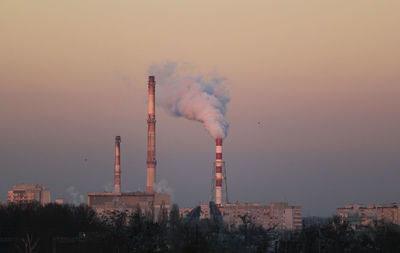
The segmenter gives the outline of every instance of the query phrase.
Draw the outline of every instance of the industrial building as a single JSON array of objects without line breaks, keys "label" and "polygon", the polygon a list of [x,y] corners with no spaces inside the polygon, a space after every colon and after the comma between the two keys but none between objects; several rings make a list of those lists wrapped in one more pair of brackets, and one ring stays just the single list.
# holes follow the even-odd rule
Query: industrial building
[{"label": "industrial building", "polygon": [[344,221],[348,222],[351,226],[355,227],[359,226],[364,225],[372,226],[378,223],[391,223],[395,224],[400,225],[400,203],[392,203],[388,204],[368,204],[370,205],[355,204],[345,205],[345,207],[337,208],[336,214]]},{"label": "industrial building", "polygon": [[88,193],[88,205],[95,209],[99,214],[107,214],[116,211],[132,213],[138,208],[140,208],[144,212],[150,211],[153,212],[155,218],[158,217],[159,212],[161,208],[166,208],[168,211],[170,208],[170,195],[164,194],[154,193],[150,194],[146,192],[124,192],[120,193]]},{"label": "industrial building", "polygon": [[51,199],[50,198],[50,191],[46,189],[44,185],[34,184],[31,185],[27,184],[21,184],[19,185],[14,185],[12,190],[8,191],[8,202],[11,203],[31,203],[35,201],[40,203],[43,205],[50,203]]},{"label": "industrial building", "polygon": [[155,139],[156,135],[155,128],[155,80],[154,76],[149,76],[148,89],[149,102],[148,107],[148,117],[147,121],[148,125],[147,152],[147,175],[146,192],[121,192],[121,174],[120,159],[121,155],[120,150],[121,136],[115,136],[115,156],[114,179],[114,192],[92,193],[88,193],[88,205],[100,214],[105,214],[117,211],[132,212],[139,207],[144,212],[152,212],[154,217],[158,218],[158,213],[161,208],[166,208],[168,211],[170,207],[170,195],[155,192],[153,187],[156,182],[156,143]]},{"label": "industrial building", "polygon": [[[243,219],[256,225],[259,225],[266,229],[287,230],[300,230],[302,227],[302,215],[301,206],[290,206],[285,202],[272,202],[269,206],[258,203],[241,203],[225,203],[217,206],[224,222],[226,224],[230,227],[237,227],[243,224]],[[210,218],[210,211],[207,205],[200,205],[201,209],[200,218]],[[192,208],[184,208],[180,210],[181,216],[185,217],[187,215],[194,209]]]}]

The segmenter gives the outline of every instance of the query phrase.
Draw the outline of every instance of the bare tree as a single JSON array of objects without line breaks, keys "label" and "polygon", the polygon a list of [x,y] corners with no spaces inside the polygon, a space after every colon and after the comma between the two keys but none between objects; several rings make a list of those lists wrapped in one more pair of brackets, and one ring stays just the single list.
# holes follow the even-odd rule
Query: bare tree
[{"label": "bare tree", "polygon": [[26,234],[22,239],[21,237],[20,241],[22,245],[17,245],[18,249],[22,252],[27,253],[32,253],[36,250],[39,240],[40,239],[34,239],[32,234],[26,233]]}]

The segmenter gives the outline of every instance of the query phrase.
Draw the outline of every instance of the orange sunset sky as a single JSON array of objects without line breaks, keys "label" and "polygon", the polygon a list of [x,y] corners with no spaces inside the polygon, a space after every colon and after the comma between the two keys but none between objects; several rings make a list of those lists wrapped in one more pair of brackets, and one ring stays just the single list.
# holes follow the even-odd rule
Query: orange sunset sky
[{"label": "orange sunset sky", "polygon": [[[302,206],[304,215],[328,215],[346,203],[382,203],[399,201],[400,151],[400,0],[370,0],[284,1],[280,0],[244,1],[183,1],[85,0],[51,1],[1,0],[0,9],[0,201],[6,201],[7,190],[17,183],[42,183],[51,189],[52,199],[62,197],[75,201],[66,189],[73,187],[79,195],[111,189],[113,178],[113,143],[115,135],[121,135],[122,189],[132,191],[145,189],[147,70],[152,63],[171,61],[193,64],[199,74],[215,73],[226,78],[231,100],[228,106],[227,119],[230,123],[229,135],[224,142],[224,158],[227,164],[228,189],[230,201],[262,202],[285,201]],[[215,144],[198,122],[172,117],[161,108],[157,108],[157,179],[163,181],[177,203],[182,207],[209,201],[212,163],[215,156]]]}]

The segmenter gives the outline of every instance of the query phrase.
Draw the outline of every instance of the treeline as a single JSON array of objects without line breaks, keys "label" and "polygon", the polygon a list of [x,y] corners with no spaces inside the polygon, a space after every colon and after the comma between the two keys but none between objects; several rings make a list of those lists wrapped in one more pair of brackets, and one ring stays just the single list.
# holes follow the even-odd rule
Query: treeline
[{"label": "treeline", "polygon": [[340,219],[338,216],[334,216],[326,222],[322,224],[316,224],[305,227],[298,233],[295,232],[281,233],[279,237],[279,246],[277,252],[291,252],[318,253],[320,252],[335,253],[347,252],[352,253],[391,253],[400,252],[400,226],[388,223],[377,223],[373,226],[358,226],[356,230],[349,224]]},{"label": "treeline", "polygon": [[242,217],[243,224],[237,228],[230,228],[222,222],[221,217],[214,217],[210,219],[199,219],[198,212],[193,212],[191,216],[183,219],[179,214],[178,206],[174,204],[169,214],[164,208],[155,220],[152,214],[143,212],[139,209],[131,214],[115,212],[108,216],[99,218],[91,208],[85,205],[78,206],[51,204],[44,206],[34,203],[26,205],[8,205],[0,207],[0,252],[58,253],[83,252],[109,253],[160,252],[283,252],[287,253],[340,252],[400,252],[400,230],[398,226],[391,224],[384,224],[359,230],[353,230],[347,223],[340,221],[336,216],[323,224],[317,224],[309,226],[300,231],[284,231],[266,230],[252,223],[250,217]]}]

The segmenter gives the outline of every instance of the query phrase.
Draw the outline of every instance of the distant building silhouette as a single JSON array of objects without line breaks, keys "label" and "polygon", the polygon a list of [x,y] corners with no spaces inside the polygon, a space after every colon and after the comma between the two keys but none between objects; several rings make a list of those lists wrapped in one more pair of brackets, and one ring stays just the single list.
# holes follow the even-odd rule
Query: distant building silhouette
[{"label": "distant building silhouette", "polygon": [[21,184],[19,185],[14,185],[12,190],[8,191],[8,202],[11,203],[30,203],[36,201],[42,204],[43,205],[50,203],[51,199],[50,198],[50,191],[46,189],[44,185],[34,184],[31,185],[27,184]]},{"label": "distant building silhouette", "polygon": [[57,198],[55,201],[56,204],[61,204],[59,205],[65,204],[68,202],[63,198]]},{"label": "distant building silhouette", "polygon": [[[302,229],[302,217],[301,206],[289,206],[289,204],[285,202],[272,202],[269,206],[258,203],[230,203],[217,205],[223,220],[229,227],[239,227],[244,221],[259,225],[266,229],[287,230],[298,230]],[[210,212],[207,205],[200,205],[201,211],[200,218],[210,218]],[[184,208],[179,210],[181,215],[183,218],[190,213],[194,208]]]},{"label": "distant building silhouette", "polygon": [[169,213],[170,203],[170,195],[157,193],[150,194],[146,192],[123,192],[117,193],[111,192],[113,193],[88,193],[88,205],[94,209],[99,215],[107,215],[117,211],[132,213],[139,207],[143,212],[152,212],[155,219],[157,218],[159,213],[162,208],[166,208]]},{"label": "distant building silhouette", "polygon": [[371,205],[355,204],[345,205],[345,207],[337,208],[336,214],[340,217],[345,221],[350,223],[354,227],[362,225],[374,225],[377,223],[391,223],[395,224],[400,225],[400,203],[391,203],[389,204],[369,204]]},{"label": "distant building silhouette", "polygon": [[[200,212],[200,219],[209,219],[210,217],[210,212],[209,205],[205,204],[200,204],[202,205],[199,205],[201,211]],[[190,212],[195,208],[182,208],[178,210],[180,211],[179,212],[181,217],[185,217],[190,214]]]}]

